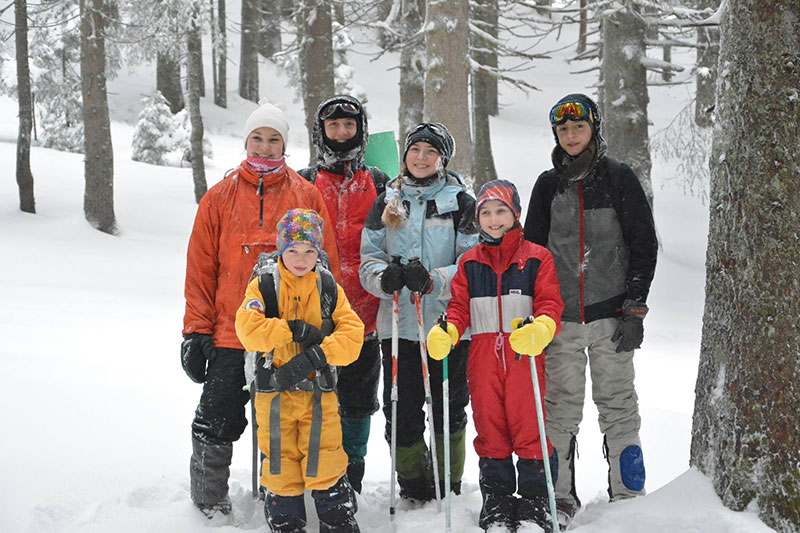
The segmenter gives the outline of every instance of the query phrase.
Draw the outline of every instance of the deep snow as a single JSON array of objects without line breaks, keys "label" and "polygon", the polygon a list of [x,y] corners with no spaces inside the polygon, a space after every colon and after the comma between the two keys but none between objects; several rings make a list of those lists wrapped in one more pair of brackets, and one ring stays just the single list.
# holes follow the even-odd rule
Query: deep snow
[{"label": "deep snow", "polygon": [[[5,532],[116,531],[190,532],[209,525],[193,507],[188,494],[190,423],[201,389],[183,375],[178,356],[183,310],[183,280],[186,246],[196,208],[189,169],[157,167],[130,161],[130,143],[140,98],[154,87],[154,66],[127,71],[110,85],[115,161],[115,205],[120,234],[112,237],[91,229],[83,217],[83,155],[32,149],[37,215],[20,213],[15,178],[16,102],[0,97],[0,165],[7,170],[0,184],[0,359],[0,403],[4,412],[0,442],[0,530]],[[702,316],[707,210],[697,199],[683,195],[681,185],[668,179],[676,163],[654,160],[655,215],[662,247],[650,297],[645,342],[635,357],[649,495],[633,501],[609,504],[605,492],[606,468],[594,407],[588,399],[579,437],[578,491],[584,505],[571,530],[583,532],[769,532],[753,512],[735,513],[723,508],[706,477],[688,466],[691,423]],[[546,118],[550,105],[567,92],[592,92],[592,75],[565,75],[580,68],[567,64],[564,51],[526,75],[541,91],[528,96],[504,86],[499,117],[492,119],[492,140],[499,176],[516,182],[525,205],[536,176],[548,167],[553,140]],[[358,522],[364,532],[444,531],[444,519],[433,503],[411,510],[401,505],[394,523],[388,521],[389,452],[383,437],[383,414],[374,415],[363,494],[359,498]],[[216,109],[208,98],[203,101],[204,118],[215,156],[205,167],[210,186],[244,157],[240,127],[254,105],[236,97],[235,73],[230,72],[229,110]],[[397,93],[393,54],[371,63],[368,57],[350,54],[357,81],[368,92],[371,132],[395,128]],[[262,507],[250,497],[250,429],[236,445],[231,480],[233,523],[218,530],[265,529]],[[306,166],[308,156],[302,111],[284,77],[268,62],[261,70],[261,95],[284,105],[290,122],[289,164],[296,169]],[[463,494],[453,500],[453,532],[476,532],[481,497],[477,487],[477,457],[469,446]],[[651,134],[666,125],[691,97],[691,85],[651,89]],[[312,505],[307,501],[312,532],[317,527]]]}]

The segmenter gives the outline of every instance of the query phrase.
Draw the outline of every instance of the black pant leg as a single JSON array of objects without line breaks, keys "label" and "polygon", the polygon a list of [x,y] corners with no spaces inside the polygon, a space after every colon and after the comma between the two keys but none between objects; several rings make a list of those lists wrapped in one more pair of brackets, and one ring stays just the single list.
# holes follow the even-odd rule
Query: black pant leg
[{"label": "black pant leg", "polygon": [[208,363],[207,376],[192,426],[193,436],[203,442],[210,444],[228,444],[239,439],[247,425],[245,407],[249,399],[249,394],[241,389],[245,386],[244,365],[244,350],[215,348],[215,357]]},{"label": "black pant leg", "polygon": [[[422,375],[419,343],[399,338],[399,347],[397,379],[398,388],[397,423],[397,446],[402,447],[408,447],[424,440],[425,419],[426,415],[424,408],[424,388]],[[391,437],[391,392],[392,370],[391,340],[387,339],[381,342],[384,375],[383,410],[386,417],[386,424],[385,437],[388,443]]]},{"label": "black pant leg", "polygon": [[381,368],[380,344],[376,335],[371,335],[365,338],[358,359],[349,365],[340,368],[337,387],[340,416],[348,418],[367,418],[378,410],[379,406],[377,395]]}]

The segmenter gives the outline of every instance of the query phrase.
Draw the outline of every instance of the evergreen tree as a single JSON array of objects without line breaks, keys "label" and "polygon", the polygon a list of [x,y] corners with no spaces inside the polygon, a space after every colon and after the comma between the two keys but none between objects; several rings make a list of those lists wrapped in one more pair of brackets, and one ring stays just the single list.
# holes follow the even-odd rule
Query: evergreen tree
[{"label": "evergreen tree", "polygon": [[143,107],[138,115],[132,141],[132,160],[158,165],[164,165],[164,156],[174,150],[176,143],[173,135],[176,129],[176,124],[167,101],[159,91],[155,91],[151,96],[142,99]]}]

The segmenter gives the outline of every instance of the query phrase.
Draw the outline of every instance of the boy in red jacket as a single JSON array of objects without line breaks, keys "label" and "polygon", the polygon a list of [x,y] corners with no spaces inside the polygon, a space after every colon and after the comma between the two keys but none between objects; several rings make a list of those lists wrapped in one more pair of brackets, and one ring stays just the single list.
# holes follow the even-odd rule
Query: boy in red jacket
[{"label": "boy in red jacket", "polygon": [[[467,374],[477,435],[473,445],[480,459],[480,484],[483,500],[479,523],[486,531],[493,526],[503,526],[513,530],[520,524],[533,522],[547,530],[549,526],[548,504],[544,465],[529,362],[516,354],[535,355],[540,389],[544,395],[544,348],[558,331],[563,304],[553,259],[549,251],[543,247],[524,240],[519,220],[521,208],[518,192],[513,184],[504,180],[495,180],[484,185],[480,192],[476,211],[480,229],[480,244],[463,255],[452,283],[452,296],[447,309],[447,331],[436,325],[429,331],[427,345],[431,358],[442,359],[469,326],[472,338]],[[515,329],[529,314],[534,316],[533,322]],[[555,458],[548,442],[550,458],[555,472]],[[512,453],[518,456],[515,472]]]}]

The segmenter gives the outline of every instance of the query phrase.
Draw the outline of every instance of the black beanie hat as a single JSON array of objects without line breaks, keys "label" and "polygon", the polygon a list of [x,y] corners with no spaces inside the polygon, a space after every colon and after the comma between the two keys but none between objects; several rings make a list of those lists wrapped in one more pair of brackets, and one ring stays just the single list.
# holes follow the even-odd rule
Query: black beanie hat
[{"label": "black beanie hat", "polygon": [[455,142],[451,134],[443,124],[435,122],[433,123],[421,123],[414,127],[408,134],[405,141],[405,147],[402,160],[405,163],[408,150],[414,144],[418,142],[425,142],[436,148],[441,157],[442,164],[445,168],[455,153]]},{"label": "black beanie hat", "polygon": [[[572,93],[561,98],[551,109],[555,108],[564,103],[572,101],[578,101],[584,103],[591,111],[591,116],[589,120],[586,121],[591,125],[594,136],[599,134],[602,120],[597,104],[587,95],[580,93]],[[556,141],[558,144],[558,138],[556,132],[556,126],[551,124],[552,130]]]}]

